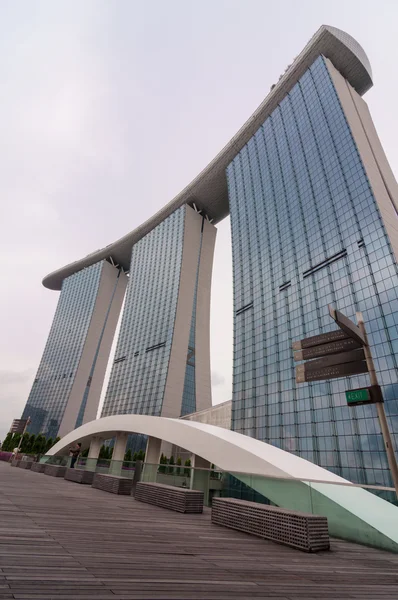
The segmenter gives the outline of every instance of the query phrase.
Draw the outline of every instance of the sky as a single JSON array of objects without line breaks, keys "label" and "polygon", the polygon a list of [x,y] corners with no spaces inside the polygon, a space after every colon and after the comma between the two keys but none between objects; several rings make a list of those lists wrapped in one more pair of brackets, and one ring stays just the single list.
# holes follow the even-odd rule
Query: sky
[{"label": "sky", "polygon": [[[349,32],[365,49],[372,65],[375,85],[365,96],[394,172],[398,173],[396,102],[398,96],[397,45],[398,3],[393,0],[333,0],[281,0],[278,4],[270,0],[116,0],[3,0],[0,4],[0,242],[0,440],[4,438],[13,418],[21,415],[41,357],[58,300],[58,293],[44,288],[40,282],[46,274],[116,240],[142,223],[172,198],[216,155],[257,107],[280,76],[322,23],[332,25]],[[232,384],[232,268],[229,218],[218,225],[212,290],[211,345],[213,404],[231,399]]]}]

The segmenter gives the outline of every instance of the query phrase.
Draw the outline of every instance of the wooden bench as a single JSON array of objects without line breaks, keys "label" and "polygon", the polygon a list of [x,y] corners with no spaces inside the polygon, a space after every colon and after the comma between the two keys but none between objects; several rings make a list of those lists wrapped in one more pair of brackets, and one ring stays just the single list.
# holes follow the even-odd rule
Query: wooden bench
[{"label": "wooden bench", "polygon": [[34,463],[34,461],[20,460],[18,466],[20,468],[27,469],[31,469],[31,468]]},{"label": "wooden bench", "polygon": [[105,474],[95,473],[92,484],[92,487],[98,489],[111,493],[122,495],[130,495],[132,490],[132,479],[126,478],[120,476],[112,475]]},{"label": "wooden bench", "polygon": [[92,484],[95,473],[94,471],[88,471],[80,469],[72,468],[67,468],[65,474],[64,478],[66,480],[82,484],[86,484],[90,485]]},{"label": "wooden bench", "polygon": [[31,471],[41,473],[43,473],[46,465],[46,463],[34,462],[31,466]]},{"label": "wooden bench", "polygon": [[203,513],[204,495],[202,491],[194,490],[162,484],[146,482],[138,482],[136,486],[134,497],[138,501],[154,505],[179,512],[186,513]]},{"label": "wooden bench", "polygon": [[67,467],[65,466],[55,465],[46,463],[45,466],[44,470],[44,474],[55,477],[64,477]]},{"label": "wooden bench", "polygon": [[308,552],[313,552],[329,549],[330,545],[327,517],[303,513],[276,507],[230,498],[213,498],[211,518],[212,523],[241,531]]}]

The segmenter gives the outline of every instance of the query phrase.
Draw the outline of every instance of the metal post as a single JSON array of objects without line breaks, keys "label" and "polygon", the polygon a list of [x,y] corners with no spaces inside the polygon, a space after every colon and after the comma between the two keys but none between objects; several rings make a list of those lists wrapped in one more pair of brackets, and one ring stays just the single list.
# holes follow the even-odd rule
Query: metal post
[{"label": "metal post", "polygon": [[31,421],[30,417],[28,417],[22,434],[18,444],[16,455],[18,455],[20,450],[21,444],[22,446],[23,437],[25,433],[27,428]]},{"label": "metal post", "polygon": [[[398,466],[388,425],[384,408],[384,403],[378,401],[376,405],[378,417],[383,437],[390,470],[397,497],[398,497]],[[364,347],[365,356],[370,378],[371,385],[378,385],[378,381],[370,348],[362,313],[357,311],[356,315],[358,326],[365,339],[366,344]]]}]

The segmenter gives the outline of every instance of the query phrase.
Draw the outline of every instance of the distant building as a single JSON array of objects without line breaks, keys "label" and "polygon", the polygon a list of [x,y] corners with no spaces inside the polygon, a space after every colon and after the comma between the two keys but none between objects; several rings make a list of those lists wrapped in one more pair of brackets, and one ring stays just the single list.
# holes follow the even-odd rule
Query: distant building
[{"label": "distant building", "polygon": [[172,417],[176,417],[211,406],[210,359],[209,345],[211,276],[216,229],[205,217],[188,206],[182,206],[132,247],[130,277],[115,357],[101,416],[133,413]]},{"label": "distant building", "polygon": [[30,433],[43,433],[49,437],[62,436],[82,424],[96,418],[103,381],[114,334],[123,300],[127,279],[124,272],[104,260],[77,272],[64,279],[61,292],[53,322],[40,364],[22,418],[32,417],[28,429]]}]

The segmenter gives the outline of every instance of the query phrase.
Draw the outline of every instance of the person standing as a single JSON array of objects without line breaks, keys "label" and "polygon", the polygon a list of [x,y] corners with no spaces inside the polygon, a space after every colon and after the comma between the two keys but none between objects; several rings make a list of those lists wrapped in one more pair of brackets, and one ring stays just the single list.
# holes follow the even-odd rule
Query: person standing
[{"label": "person standing", "polygon": [[70,451],[70,456],[72,457],[71,462],[71,468],[74,468],[76,462],[81,450],[81,443],[77,443],[77,444],[69,449]]}]

